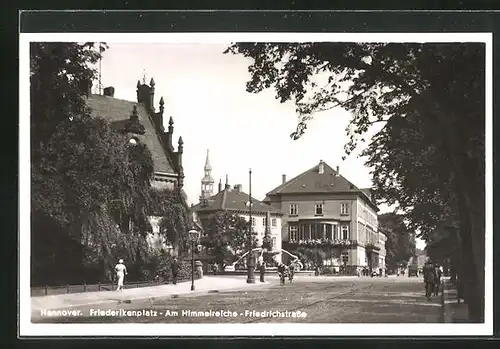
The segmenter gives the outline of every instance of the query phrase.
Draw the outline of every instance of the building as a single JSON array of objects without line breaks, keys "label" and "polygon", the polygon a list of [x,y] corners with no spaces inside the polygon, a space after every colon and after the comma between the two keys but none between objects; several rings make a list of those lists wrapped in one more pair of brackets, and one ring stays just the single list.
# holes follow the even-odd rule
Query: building
[{"label": "building", "polygon": [[[250,196],[242,190],[242,184],[237,184],[232,187],[229,184],[227,174],[224,188],[221,181],[219,181],[217,193],[213,194],[211,185],[213,181],[211,174],[211,170],[208,150],[204,170],[205,174],[201,182],[201,188],[200,203],[191,207],[200,221],[206,220],[210,215],[219,211],[226,211],[237,215],[249,222],[250,216],[250,207],[249,202]],[[281,221],[282,213],[270,206],[267,205],[252,197],[252,232],[256,233],[258,247],[262,246],[263,239],[266,232],[266,228],[271,239],[274,251],[278,252],[275,256],[276,261],[281,261],[281,249],[282,241],[281,234],[282,230],[281,225]]]},{"label": "building", "polygon": [[[182,203],[187,207],[186,198],[183,192],[184,171],[182,163],[183,147],[183,139],[179,137],[176,151],[173,145],[174,122],[171,116],[166,131],[164,127],[164,100],[162,96],[159,101],[159,110],[155,111],[155,82],[152,78],[149,85],[137,81],[137,101],[131,101],[114,98],[115,87],[104,88],[102,95],[96,94],[91,94],[91,83],[87,89],[87,104],[93,116],[103,118],[116,130],[124,135],[124,140],[132,144],[142,143],[146,144],[152,155],[154,167],[154,176],[151,184],[155,189],[180,190]],[[153,233],[149,237],[150,243],[158,242],[159,236],[159,216],[151,216],[150,221]]]},{"label": "building", "polygon": [[317,165],[290,180],[286,180],[286,175],[282,175],[282,183],[268,193],[264,201],[283,214],[282,223],[282,230],[283,248],[293,253],[298,249],[302,248],[319,250],[317,263],[329,266],[339,266],[385,268],[385,235],[378,231],[377,207],[373,201],[369,189],[360,189],[339,174],[339,167],[335,170],[321,160]]}]

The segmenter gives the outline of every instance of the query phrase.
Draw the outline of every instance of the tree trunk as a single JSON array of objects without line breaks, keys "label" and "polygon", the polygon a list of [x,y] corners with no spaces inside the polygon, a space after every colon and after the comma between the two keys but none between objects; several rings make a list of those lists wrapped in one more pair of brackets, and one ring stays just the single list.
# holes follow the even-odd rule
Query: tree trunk
[{"label": "tree trunk", "polygon": [[471,203],[471,198],[464,187],[462,195],[463,200],[459,200],[460,237],[463,256],[462,261],[462,272],[460,276],[464,287],[464,296],[468,306],[469,316],[469,320],[480,323],[484,322],[484,225],[475,223],[485,220],[478,219],[476,210]]}]

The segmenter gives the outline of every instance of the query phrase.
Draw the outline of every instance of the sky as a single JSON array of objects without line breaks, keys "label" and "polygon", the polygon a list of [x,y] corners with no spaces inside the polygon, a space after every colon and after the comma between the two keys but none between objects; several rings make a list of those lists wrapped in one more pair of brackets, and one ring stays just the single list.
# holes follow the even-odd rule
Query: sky
[{"label": "sky", "polygon": [[[104,52],[101,64],[101,80],[103,87],[111,86],[115,87],[115,98],[136,101],[136,83],[145,77],[147,82],[154,77],[155,85],[155,107],[158,111],[160,96],[165,99],[164,123],[167,128],[168,117],[172,116],[174,121],[174,147],[180,135],[184,142],[183,164],[185,175],[184,189],[188,197],[189,204],[198,202],[206,155],[209,149],[215,193],[220,178],[224,185],[227,174],[231,186],[240,183],[246,193],[249,188],[249,169],[252,168],[252,197],[262,200],[268,192],[281,184],[282,173],[290,179],[316,165],[322,160],[333,168],[339,167],[341,174],[358,187],[372,187],[370,169],[364,165],[366,159],[358,157],[358,151],[342,159],[347,138],[345,129],[351,117],[344,109],[338,108],[316,115],[309,123],[305,134],[298,140],[292,140],[289,135],[295,130],[298,118],[293,103],[280,103],[275,97],[274,89],[255,94],[246,92],[246,83],[250,77],[248,68],[252,61],[242,56],[222,53],[231,44],[181,44],[177,43],[149,44],[114,43],[108,41],[109,49]],[[389,212],[392,208],[382,205],[380,213]],[[419,240],[416,247],[423,248],[424,242]],[[365,138],[368,142],[375,128]]]}]

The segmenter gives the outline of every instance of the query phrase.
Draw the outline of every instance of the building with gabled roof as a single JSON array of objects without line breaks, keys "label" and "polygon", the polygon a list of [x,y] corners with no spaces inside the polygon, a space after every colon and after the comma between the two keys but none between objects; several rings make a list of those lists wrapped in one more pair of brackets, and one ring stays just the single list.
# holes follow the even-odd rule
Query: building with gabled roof
[{"label": "building with gabled roof", "polygon": [[[114,97],[115,87],[104,88],[102,95],[90,93],[92,86],[88,82],[87,91],[87,105],[91,110],[91,115],[103,118],[117,131],[125,135],[131,144],[141,143],[146,145],[151,153],[154,167],[154,174],[151,184],[155,189],[180,190],[181,203],[188,208],[186,196],[183,190],[184,172],[182,163],[183,147],[183,139],[179,137],[176,150],[173,145],[174,122],[171,116],[166,131],[163,124],[165,104],[162,96],[159,101],[159,111],[155,110],[155,82],[152,78],[149,85],[144,82],[137,81],[137,101],[131,101],[120,99]],[[153,216],[149,218],[154,233],[150,236],[150,243],[158,244],[159,234],[159,217]]]},{"label": "building with gabled roof", "polygon": [[[191,211],[194,211],[199,220],[203,221],[209,218],[213,214],[217,212],[224,211],[237,215],[249,221],[250,217],[250,195],[244,192],[241,184],[237,184],[232,187],[226,174],[226,184],[222,187],[222,181],[219,181],[217,193],[210,196],[208,195],[207,178],[211,180],[211,167],[206,165],[210,163],[207,150],[207,156],[205,168],[204,167],[205,175],[201,180],[202,186],[202,190],[199,203],[191,207]],[[281,235],[281,221],[282,213],[278,210],[252,197],[251,199],[252,211],[252,231],[256,234],[257,242],[257,246],[261,246],[267,229],[273,244],[273,248],[277,253],[274,260],[281,261],[281,244],[282,240]]]},{"label": "building with gabled roof", "polygon": [[286,175],[282,175],[282,183],[274,189],[267,193],[264,203],[268,204],[283,213],[282,228],[283,247],[291,252],[299,247],[323,248],[329,251],[335,251],[324,259],[314,262],[328,266],[340,266],[385,268],[385,236],[378,231],[377,207],[373,199],[369,188],[360,189],[340,174],[338,165],[335,170],[322,160],[317,165],[287,181]]},{"label": "building with gabled roof", "polygon": [[182,137],[179,137],[176,151],[173,146],[174,121],[170,116],[167,130],[163,127],[164,101],[162,96],[159,101],[159,112],[154,109],[155,82],[152,78],[149,85],[137,81],[137,101],[131,101],[114,98],[114,87],[107,87],[102,95],[88,93],[87,104],[90,108],[93,116],[101,117],[111,124],[113,128],[128,135],[130,140],[146,144],[152,155],[154,166],[154,176],[152,184],[157,187],[183,188],[184,172],[182,164],[183,144]]}]

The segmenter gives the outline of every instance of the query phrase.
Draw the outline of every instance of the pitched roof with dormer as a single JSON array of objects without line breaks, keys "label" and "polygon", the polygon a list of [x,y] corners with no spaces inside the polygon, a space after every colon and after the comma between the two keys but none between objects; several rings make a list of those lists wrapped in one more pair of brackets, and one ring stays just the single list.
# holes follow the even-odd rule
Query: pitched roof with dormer
[{"label": "pitched roof with dormer", "polygon": [[[265,202],[270,201],[272,196],[278,196],[290,194],[310,194],[351,193],[360,195],[371,205],[378,210],[375,204],[372,200],[369,192],[369,188],[360,189],[341,175],[338,171],[334,169],[321,160],[320,163],[277,187],[266,194]],[[320,169],[322,166],[322,172]]]},{"label": "pitched roof with dormer", "polygon": [[184,176],[182,164],[183,142],[180,136],[177,151],[172,147],[173,127],[173,121],[170,117],[168,131],[164,130],[163,121],[164,99],[160,98],[160,111],[156,113],[153,105],[154,99],[154,82],[152,78],[150,85],[137,83],[138,102],[114,98],[114,88],[105,88],[105,95],[88,94],[87,103],[93,116],[102,118],[111,124],[111,126],[121,132],[129,134],[147,146],[151,153],[153,161],[156,180],[171,182],[177,182],[182,189]]},{"label": "pitched roof with dormer", "polygon": [[[198,212],[211,212],[225,210],[240,213],[249,213],[249,195],[239,189],[226,186],[223,190],[203,202],[201,202],[191,208]],[[252,213],[257,214],[267,214],[268,211],[273,215],[282,215],[282,213],[274,208],[252,197]]]},{"label": "pitched roof with dormer", "polygon": [[139,120],[145,129],[145,134],[139,139],[146,144],[152,155],[155,171],[172,174],[176,174],[173,163],[173,159],[165,151],[161,141],[156,133],[156,131],[145,107],[141,104],[129,101],[101,95],[92,95],[87,99],[87,104],[92,110],[92,115],[102,118],[109,122],[112,126],[120,128],[125,124],[132,113],[134,105],[137,105],[137,109]]}]

